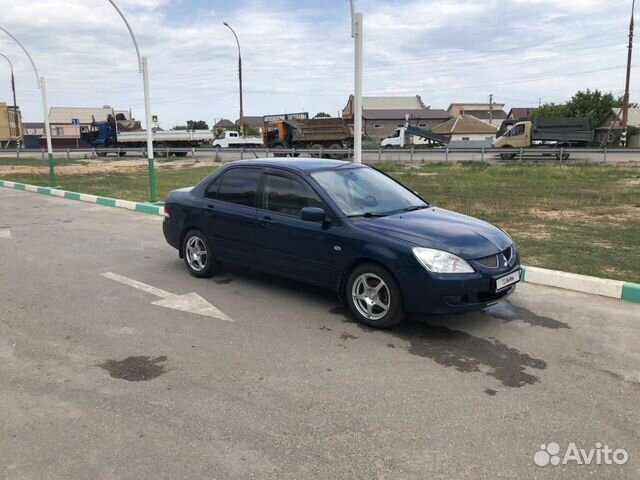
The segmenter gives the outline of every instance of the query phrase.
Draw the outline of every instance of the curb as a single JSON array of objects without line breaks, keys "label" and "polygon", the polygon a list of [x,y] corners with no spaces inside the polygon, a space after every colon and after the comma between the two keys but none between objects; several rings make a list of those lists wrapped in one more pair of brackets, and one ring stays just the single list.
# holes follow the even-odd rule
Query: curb
[{"label": "curb", "polygon": [[[521,282],[564,289],[584,293],[608,297],[636,303],[640,303],[640,284],[595,277],[528,266],[521,266]],[[150,214],[164,216],[164,207],[146,203],[142,203],[74,192],[47,187],[42,187],[15,182],[0,180],[0,187],[10,188],[75,200]]]},{"label": "curb", "polygon": [[564,289],[573,291],[623,300],[638,303],[640,303],[640,284],[583,275],[528,266],[521,266],[521,280],[522,282]]},{"label": "curb", "polygon": [[0,180],[0,187],[10,188],[69,199],[106,206],[125,209],[155,215],[164,216],[164,207],[148,203],[140,202],[135,202],[107,197],[93,195],[63,190],[55,188],[43,187],[4,180]]}]

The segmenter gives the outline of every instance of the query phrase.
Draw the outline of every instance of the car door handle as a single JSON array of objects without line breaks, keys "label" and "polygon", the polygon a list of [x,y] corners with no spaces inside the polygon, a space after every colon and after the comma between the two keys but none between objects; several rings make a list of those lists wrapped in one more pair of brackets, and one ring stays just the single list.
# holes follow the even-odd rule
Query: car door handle
[{"label": "car door handle", "polygon": [[272,218],[269,216],[265,216],[260,219],[259,218],[259,223],[264,227],[266,227],[272,224],[273,222]]},{"label": "car door handle", "polygon": [[212,214],[215,212],[215,208],[214,205],[210,204],[209,204],[205,206],[205,213],[208,214]]}]

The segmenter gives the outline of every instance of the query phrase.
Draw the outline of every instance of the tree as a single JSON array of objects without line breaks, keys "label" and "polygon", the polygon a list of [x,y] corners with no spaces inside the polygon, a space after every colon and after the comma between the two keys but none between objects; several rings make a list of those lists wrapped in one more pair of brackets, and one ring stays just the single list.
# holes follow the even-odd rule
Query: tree
[{"label": "tree", "polygon": [[207,122],[202,120],[195,121],[193,120],[188,120],[187,123],[187,129],[192,130],[209,130],[209,128]]},{"label": "tree", "polygon": [[568,117],[572,118],[583,117],[589,119],[592,127],[596,127],[608,112],[613,108],[618,108],[623,106],[624,100],[622,96],[615,98],[611,92],[603,94],[601,91],[588,89],[585,91],[579,91],[564,105],[558,105],[553,103],[545,104],[538,110],[538,115],[544,118],[551,118]]},{"label": "tree", "polygon": [[315,116],[314,118],[322,118],[331,117],[331,115],[325,112],[318,112]]}]

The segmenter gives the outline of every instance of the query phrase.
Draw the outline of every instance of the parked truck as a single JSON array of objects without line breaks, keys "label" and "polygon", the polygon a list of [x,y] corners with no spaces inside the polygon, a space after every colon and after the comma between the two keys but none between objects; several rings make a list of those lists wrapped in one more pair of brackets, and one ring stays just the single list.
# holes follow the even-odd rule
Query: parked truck
[{"label": "parked truck", "polygon": [[[110,152],[106,149],[118,149],[120,157],[126,155],[128,149],[141,149],[146,150],[147,144],[147,137],[146,130],[142,130],[139,121],[129,120],[115,120],[113,116],[109,115],[106,121],[92,122],[91,126],[87,131],[81,132],[81,139],[92,148],[96,149],[99,156],[105,156]],[[187,149],[201,146],[214,140],[214,134],[208,130],[158,130],[153,132],[154,154],[159,157],[168,156],[168,148]],[[177,156],[186,156],[188,152],[184,151],[172,152]]]},{"label": "parked truck", "polygon": [[238,148],[242,147],[253,148],[257,148],[262,146],[262,139],[259,137],[243,137],[239,132],[227,130],[218,135],[213,142],[213,147],[217,149],[226,148]]},{"label": "parked truck", "polygon": [[[550,119],[534,118],[533,121],[518,121],[505,131],[501,129],[501,133],[492,143],[492,148],[556,148],[585,147],[592,143],[594,138],[594,132],[587,118],[568,118]],[[501,159],[511,159],[515,157],[516,153],[500,153]],[[556,153],[557,158],[568,159],[570,154],[564,153]]]},{"label": "parked truck", "polygon": [[308,149],[347,149],[353,147],[353,126],[342,118],[321,117],[323,118],[265,120],[263,131],[263,141],[265,146],[272,149],[289,149],[293,148]]},{"label": "parked truck", "polygon": [[393,148],[418,147],[427,148],[442,145],[448,143],[448,138],[444,136],[435,134],[429,131],[408,125],[406,126],[397,128],[391,136],[382,140],[381,147],[386,148]]}]

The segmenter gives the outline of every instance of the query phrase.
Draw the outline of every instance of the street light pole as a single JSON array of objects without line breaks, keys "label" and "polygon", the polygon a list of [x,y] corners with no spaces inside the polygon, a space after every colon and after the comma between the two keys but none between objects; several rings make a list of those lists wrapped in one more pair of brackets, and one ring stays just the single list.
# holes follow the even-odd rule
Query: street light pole
[{"label": "street light pole", "polygon": [[243,104],[243,97],[242,74],[242,65],[241,52],[239,40],[237,35],[233,28],[226,22],[223,22],[224,25],[231,30],[236,40],[238,51],[238,60],[239,82],[239,92],[240,110],[239,115],[240,129],[244,137],[246,134],[244,125]]},{"label": "street light pole", "polygon": [[55,170],[55,161],[53,155],[51,136],[51,131],[49,121],[49,116],[47,98],[46,85],[44,77],[40,77],[36,66],[31,56],[24,46],[9,32],[4,28],[0,26],[0,30],[4,31],[4,32],[18,44],[27,56],[34,70],[38,86],[41,91],[45,126],[45,131],[47,143],[48,156],[50,176],[50,187],[56,187],[57,185]]},{"label": "street light pole", "polygon": [[152,117],[151,113],[149,89],[149,73],[147,57],[141,56],[138,44],[135,36],[131,27],[123,13],[113,0],[108,0],[123,20],[130,34],[135,48],[138,61],[139,71],[143,77],[144,100],[146,123],[147,149],[150,189],[150,202],[153,203],[157,202],[157,193],[153,146]]},{"label": "street light pole", "polygon": [[363,14],[359,12],[355,12],[355,5],[354,0],[350,0],[351,6],[352,30],[352,36],[355,42],[354,69],[354,100],[353,104],[354,116],[354,163],[362,163],[362,81],[363,59]]},{"label": "street light pole", "polygon": [[11,84],[13,97],[14,111],[14,118],[16,137],[16,148],[19,148],[20,129],[18,117],[18,111],[16,98],[16,94],[14,73],[13,66],[11,61],[8,56],[4,55],[5,54],[0,53],[0,57],[1,56],[6,59],[9,64],[11,73]]}]

